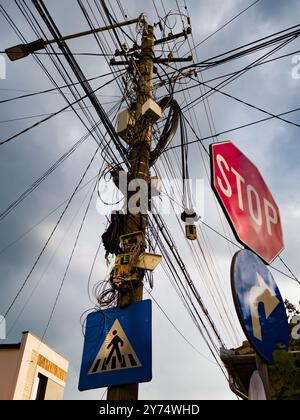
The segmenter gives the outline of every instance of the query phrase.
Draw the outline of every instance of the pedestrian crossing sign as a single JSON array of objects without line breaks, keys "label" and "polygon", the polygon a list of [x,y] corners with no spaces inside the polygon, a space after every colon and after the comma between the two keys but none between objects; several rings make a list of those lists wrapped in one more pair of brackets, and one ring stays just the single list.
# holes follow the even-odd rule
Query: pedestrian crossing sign
[{"label": "pedestrian crossing sign", "polygon": [[86,322],[84,346],[79,384],[79,391],[110,386],[141,382],[149,382],[152,378],[151,321],[151,300],[144,300],[144,301],[133,303],[124,308],[111,308],[94,312],[88,315]]}]

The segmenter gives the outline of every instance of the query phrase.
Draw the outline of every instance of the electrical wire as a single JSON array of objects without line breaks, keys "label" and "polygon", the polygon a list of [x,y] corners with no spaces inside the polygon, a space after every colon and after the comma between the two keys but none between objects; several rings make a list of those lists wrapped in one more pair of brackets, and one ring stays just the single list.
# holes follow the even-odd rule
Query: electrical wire
[{"label": "electrical wire", "polygon": [[[36,91],[29,93],[25,95],[21,95],[17,97],[10,98],[3,100],[0,101],[0,104],[6,103],[17,100],[36,96],[47,93],[57,93],[57,90],[60,90],[66,88],[73,87],[80,84],[79,82],[75,82],[71,84],[62,85],[57,88],[57,87],[44,90],[36,92]],[[113,72],[108,72],[108,73],[98,76],[87,79],[89,81],[94,81],[104,77],[111,76]],[[13,89],[11,90],[15,91],[19,90]],[[23,90],[22,90],[22,92],[28,92]],[[3,89],[6,90],[10,90],[8,89]],[[4,90],[2,89],[0,89],[0,90]],[[47,54],[49,53],[44,53]]]},{"label": "electrical wire", "polygon": [[[20,235],[15,239],[3,248],[0,251],[0,255],[7,251],[10,248],[20,241],[37,227],[39,226],[53,214],[57,212],[62,206],[68,202],[71,197],[68,197],[67,199],[62,202],[41,219]],[[80,188],[77,191],[75,195],[76,195],[81,191],[87,187],[97,176],[98,179],[98,173],[97,175],[93,177],[88,181]]]},{"label": "electrical wire", "polygon": [[[87,52],[73,52],[73,55],[76,56],[86,56],[95,57],[100,56],[105,57],[110,56],[110,57],[114,54],[106,54]],[[38,55],[55,55],[60,56],[58,55],[63,55],[63,53],[55,52],[35,52],[31,54]],[[0,51],[0,54],[4,54],[7,52],[5,51]]]},{"label": "electrical wire", "polygon": [[[215,136],[219,136],[248,127],[250,126],[259,124],[263,122],[271,120],[277,117],[282,117],[280,116],[288,115],[295,112],[300,111],[300,107],[293,109],[279,114],[261,119],[239,126],[226,130],[219,132],[216,135],[212,136],[206,136],[202,138],[200,138],[194,130],[193,133],[196,137],[196,140],[190,141],[189,141],[185,144],[189,144],[189,145],[197,143],[201,143],[207,140],[214,138]],[[173,149],[180,148],[181,148],[181,145],[173,145],[175,146],[170,146],[166,149],[165,149],[163,153],[165,153]],[[206,153],[209,153],[206,148]],[[214,141],[217,143],[218,141]],[[223,140],[220,141],[221,143]]]},{"label": "electrical wire", "polygon": [[50,325],[56,308],[66,280],[74,255],[75,251],[77,247],[80,236],[89,211],[92,200],[96,189],[97,183],[95,183],[95,185],[93,189],[84,214],[79,228],[77,233],[73,247],[69,257],[69,259],[63,276],[53,305],[46,326],[42,335],[41,342],[43,342],[48,330]]},{"label": "electrical wire", "polygon": [[286,123],[290,124],[299,128],[300,124],[298,124],[294,122],[281,117],[262,108],[245,101],[233,95],[220,90],[205,83],[201,82],[199,82],[199,83],[215,92],[220,93],[220,94],[236,101],[261,112]]},{"label": "electrical wire", "polygon": [[[0,214],[0,222],[13,210],[46,179],[47,179],[50,174],[54,171],[68,158],[74,153],[74,151],[86,141],[100,124],[99,122],[93,127],[84,135],[66,152],[41,176],[28,188],[12,203],[3,211]],[[116,107],[114,106],[109,110],[108,115],[114,112]]]},{"label": "electrical wire", "polygon": [[[207,279],[211,284],[215,287],[215,291],[213,295],[208,285],[208,291],[211,295],[212,299],[215,303],[217,310],[219,306],[220,307],[224,309],[224,313],[226,318],[227,318],[228,311],[226,311],[221,296],[220,297],[220,303],[218,306],[215,300],[215,295],[219,295],[219,288],[215,286],[215,282],[214,277],[208,264],[207,258],[203,248],[198,239],[197,243],[200,249],[203,259],[204,264],[202,268],[201,267],[202,265],[198,257],[199,251],[195,252],[194,246],[189,243],[189,247],[194,260],[198,268],[201,278],[206,276],[205,269],[209,275]],[[210,104],[204,102],[204,107],[207,118],[211,132],[215,131],[215,129],[210,107]],[[212,262],[212,266],[215,270],[215,265],[213,262],[212,255],[213,249],[210,253],[207,248],[206,251],[208,257]],[[198,128],[200,130],[198,122],[198,119],[194,111],[195,121]],[[185,96],[185,101],[188,105],[191,101],[191,98],[186,98]],[[220,212],[217,206],[218,213],[221,223],[223,227],[223,225]],[[180,229],[183,230],[180,221],[177,216],[177,220],[179,223]],[[226,323],[224,326],[224,331],[227,330],[229,334]],[[202,153],[200,149],[202,161],[203,160]],[[215,272],[215,276],[218,278],[217,272]],[[176,1],[177,6],[179,10],[178,2]],[[232,324],[229,320],[229,323],[232,327]],[[190,46],[189,39],[188,40],[189,47]],[[209,276],[212,279],[209,281]],[[184,27],[184,22],[182,26]],[[220,315],[221,319],[223,317]],[[187,7],[184,8],[187,10]],[[200,273],[203,271],[203,274]]]},{"label": "electrical wire", "polygon": [[[90,131],[84,135],[67,151],[48,169],[16,199],[3,211],[0,214],[0,222],[13,210],[39,186],[43,181],[47,179],[49,175],[53,173],[60,165],[76,151],[78,147],[82,145],[90,136]],[[91,131],[95,130],[94,126]]]},{"label": "electrical wire", "polygon": [[97,259],[102,246],[102,242],[100,239],[100,241],[95,254],[91,267],[88,278],[87,287],[88,295],[90,302],[94,304],[94,303],[92,300],[90,290],[90,285],[94,269],[96,262]]},{"label": "electrical wire", "polygon": [[[27,5],[22,3],[15,0],[16,3],[19,8],[27,21],[35,33],[37,37],[41,38],[43,35],[46,40],[47,38],[43,31],[41,36],[37,29],[34,25],[34,21],[40,30],[42,30],[40,26],[33,15],[31,10],[29,9]],[[75,99],[78,99],[80,96],[78,90],[75,92],[71,86],[73,85],[76,87],[73,82],[68,75],[67,71],[66,73],[67,77],[65,77],[62,71],[57,64],[54,59],[50,56],[51,59],[65,83],[70,84],[69,88]],[[60,89],[58,85],[47,69],[38,57],[34,57],[35,60],[39,65],[45,73],[49,79],[56,87],[64,98],[68,104],[70,104],[64,92]],[[3,15],[8,22],[12,27],[21,41],[26,43],[26,39],[22,35],[21,33],[3,7],[1,6],[0,10]],[[83,108],[82,110],[91,125],[93,120],[95,124],[95,121],[89,111]],[[87,124],[83,120],[79,113],[73,108],[74,111],[84,126],[88,129]],[[96,137],[93,132],[92,135],[97,144],[99,145],[98,137],[102,138],[101,134],[102,133],[98,132]],[[112,155],[114,153],[109,153]],[[52,47],[51,45],[52,50],[54,51]]]},{"label": "electrical wire", "polygon": [[226,22],[216,30],[212,33],[206,37],[196,45],[190,50],[191,52],[197,48],[220,31],[223,29],[247,11],[252,7],[257,4],[260,0],[256,0],[247,7],[233,17],[228,21]]},{"label": "electrical wire", "polygon": [[299,284],[300,284],[300,282],[298,278],[296,276],[284,261],[282,258],[282,257],[279,256],[279,259],[287,270],[289,271],[295,281]]},{"label": "electrical wire", "polygon": [[175,79],[175,78],[174,77],[174,79]]},{"label": "electrical wire", "polygon": [[179,329],[166,312],[162,307],[154,296],[152,291],[146,289],[149,294],[151,297],[151,298],[155,303],[168,321],[175,330],[193,350],[203,358],[204,358],[209,362],[215,365],[217,365],[217,364],[208,358],[195,347],[186,337]]},{"label": "electrical wire", "polygon": [[[177,282],[177,286],[182,288],[178,290],[192,318],[195,323],[199,328],[205,338],[205,340],[215,358],[216,358],[218,353],[218,349],[208,329],[209,328],[212,330],[217,340],[218,341],[223,344],[220,336],[214,324],[215,323],[211,323],[211,318],[208,312],[203,305],[199,304],[205,317],[208,320],[209,326],[208,328],[203,324],[202,317],[198,311],[195,305],[190,302],[189,300],[191,297],[190,293],[194,294],[196,301],[201,303],[201,299],[195,289],[195,286],[190,277],[188,273],[185,265],[180,257],[178,250],[176,246],[176,242],[171,238],[169,230],[166,227],[166,225],[162,218],[158,217],[159,218],[155,219],[153,224],[150,223],[150,227],[152,228],[152,235],[157,238],[157,242],[162,248],[167,253],[166,245],[169,249],[169,254],[165,255],[172,255],[172,257],[175,261],[177,265],[177,269],[181,272],[186,282],[185,285],[179,277],[175,275],[176,269],[171,260],[171,258],[166,257],[169,273],[172,273],[178,283]],[[50,323],[63,285],[61,285],[56,301],[55,300],[54,308],[50,316],[50,321],[47,325],[46,329],[48,329]],[[161,235],[166,243],[165,248],[162,242],[158,235],[164,228],[168,233],[164,232],[165,235]],[[189,291],[185,296],[184,293],[183,287],[189,286]],[[166,27],[168,27],[168,14],[164,21]],[[182,145],[179,146],[169,147],[164,151],[170,150],[176,147],[181,147],[182,150]],[[175,44],[172,51],[181,48],[176,44]],[[273,118],[277,117],[274,115],[264,119],[264,121]],[[113,19],[109,12],[108,12],[107,19]],[[194,133],[197,137],[197,134],[191,124],[190,129],[194,130]],[[184,142],[185,147],[193,142]],[[212,134],[211,138],[215,138],[218,134]],[[120,39],[116,35],[117,42],[120,44]],[[208,264],[206,259],[203,254],[204,259],[207,265]],[[257,1],[248,7],[248,8],[257,3]],[[209,116],[209,109],[208,112],[208,119],[213,116]],[[163,229],[158,228],[163,225]],[[210,129],[213,130],[213,124]],[[76,75],[76,69],[74,66],[75,73]],[[122,10],[121,4],[120,6],[120,10]],[[208,63],[208,65],[213,64],[214,63]],[[184,165],[187,166],[187,161]],[[187,100],[185,99],[186,103],[188,104]],[[100,2],[103,3],[105,6],[105,2]],[[156,225],[156,232],[155,229],[155,223]],[[204,95],[207,95],[206,91]],[[278,114],[283,116],[284,114]],[[200,140],[202,143],[203,139]],[[106,12],[108,10],[106,7]],[[114,136],[114,133],[111,134]],[[105,118],[105,114],[103,117]]]},{"label": "electrical wire", "polygon": [[[298,37],[300,34],[300,24],[298,24],[283,30],[264,37],[254,41],[248,43],[230,50],[224,53],[219,54],[210,58],[197,63],[193,63],[194,67],[200,66],[202,67],[213,66],[230,61],[234,59],[243,57],[244,56],[272,46],[282,42],[288,41]],[[185,70],[190,68],[190,64],[180,69],[181,70]],[[244,51],[237,52],[242,49]],[[214,61],[218,58],[218,61]]]},{"label": "electrical wire", "polygon": [[[281,59],[296,55],[300,52],[300,50],[296,50],[273,58],[272,59],[264,60],[255,64],[252,64],[249,70],[253,69],[260,66],[274,62]],[[230,73],[229,73],[206,80],[205,83],[208,83],[225,78],[227,78],[230,76],[237,76],[243,72],[246,68],[243,68]],[[178,84],[180,79],[188,78],[192,75],[202,73],[211,69],[210,67],[199,70],[195,70],[191,71],[186,74],[183,72],[181,76],[173,79],[178,80]],[[165,72],[166,77],[167,79],[165,80],[158,75],[157,77],[160,78],[160,82],[156,82],[155,86],[158,88],[165,85],[170,83],[171,79],[170,77],[170,73]],[[195,87],[199,86],[198,83],[186,87],[181,89],[176,89],[176,94],[183,92],[187,90],[191,90]],[[179,73],[181,71],[179,68]]]},{"label": "electrical wire", "polygon": [[6,318],[8,314],[11,310],[27,283],[42,256],[55,233],[60,223],[68,209],[74,197],[81,185],[96,156],[99,150],[99,147],[94,153],[88,165],[80,179],[74,191],[63,210],[58,219],[49,236],[41,250],[33,265],[22,284],[12,301],[9,305],[5,313],[4,318]]},{"label": "electrical wire", "polygon": [[42,273],[39,279],[36,283],[31,292],[27,298],[21,309],[10,328],[6,336],[10,336],[11,333],[14,329],[17,323],[23,314],[30,301],[38,288],[42,282],[44,278],[46,273],[51,265],[57,253],[68,234],[78,215],[84,203],[90,192],[90,190],[88,190],[83,199],[79,207],[71,221],[66,229],[63,237],[59,243],[56,247],[50,258],[48,263]]},{"label": "electrical wire", "polygon": [[44,21],[52,35],[60,47],[61,51],[64,52],[65,58],[77,78],[80,82],[82,88],[91,102],[95,109],[114,144],[117,150],[125,163],[126,165],[127,163],[125,159],[126,153],[124,146],[121,143],[115,130],[102,106],[95,95],[93,90],[87,81],[80,67],[73,56],[70,50],[66,44],[61,45],[59,40],[63,37],[55,24],[48,11],[43,0],[33,0],[33,4],[34,4],[38,12]]},{"label": "electrical wire", "polygon": [[[52,113],[45,113],[41,114],[38,114],[20,117],[6,120],[0,120],[0,124],[4,124],[14,122],[21,121],[38,118],[52,115]],[[86,109],[93,108],[93,106],[91,104],[90,106],[86,106],[78,108],[73,109],[69,109],[61,112],[62,113],[71,112],[75,110],[75,111],[79,111],[83,109],[83,108]],[[111,101],[102,103],[102,105],[109,105],[113,103],[120,102],[117,100],[113,100],[115,101]]]},{"label": "electrical wire", "polygon": [[[201,219],[201,224],[222,238],[226,241],[230,243],[235,247],[241,250],[244,249],[241,245],[236,242],[233,241],[208,224],[202,220]],[[282,259],[279,255],[280,260],[287,269],[290,272],[291,276],[284,272],[271,265],[270,264],[270,268],[286,277],[299,283],[300,283],[298,279],[291,270]],[[172,201],[180,205],[174,198],[165,193],[164,195],[165,195]]]},{"label": "electrical wire", "polygon": [[[89,96],[89,94],[87,94],[82,97],[67,105],[55,112],[46,117],[30,126],[26,128],[4,140],[0,141],[0,146],[1,146],[13,140],[22,135],[48,121],[54,117],[58,115],[69,108],[69,107],[74,105],[78,103]],[[94,90],[94,93],[98,91],[105,86],[106,86],[114,81],[114,79],[111,79],[111,80],[103,85],[102,85]]]}]

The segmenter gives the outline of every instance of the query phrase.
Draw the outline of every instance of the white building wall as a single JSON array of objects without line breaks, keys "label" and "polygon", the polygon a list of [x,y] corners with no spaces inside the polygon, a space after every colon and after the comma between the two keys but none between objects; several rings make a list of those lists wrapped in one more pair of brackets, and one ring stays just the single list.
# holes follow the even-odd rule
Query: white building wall
[{"label": "white building wall", "polygon": [[44,399],[62,399],[65,386],[65,377],[68,370],[68,361],[45,344],[32,334],[28,332],[23,334],[20,349],[1,349],[0,354],[0,399],[27,400],[34,399],[34,397],[39,372],[48,378],[49,386]]}]

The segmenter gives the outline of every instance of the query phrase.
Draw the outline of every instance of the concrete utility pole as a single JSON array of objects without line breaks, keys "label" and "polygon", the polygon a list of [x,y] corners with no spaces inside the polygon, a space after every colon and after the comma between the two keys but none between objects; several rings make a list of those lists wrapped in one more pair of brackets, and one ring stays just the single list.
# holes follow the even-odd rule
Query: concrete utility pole
[{"label": "concrete utility pole", "polygon": [[[144,28],[141,49],[141,57],[138,65],[137,86],[136,126],[135,125],[132,149],[129,159],[131,168],[131,175],[129,179],[140,179],[149,182],[150,178],[150,155],[153,125],[149,119],[141,117],[141,109],[143,104],[150,98],[152,98],[153,88],[152,80],[153,76],[154,50],[154,40],[153,27],[144,22]],[[129,384],[127,385],[117,386],[108,388],[107,400],[134,400],[138,399],[138,384]],[[121,290],[118,306],[121,307],[133,302],[142,300],[143,296],[143,280],[144,272],[140,269],[140,279],[136,282],[133,291],[127,288]],[[147,213],[135,215],[129,213],[131,209],[127,208],[127,213],[125,217],[125,230],[124,234],[140,231],[146,236],[147,218]],[[130,199],[130,194],[128,194],[128,202]]]},{"label": "concrete utility pole", "polygon": [[[91,102],[108,132],[113,134],[114,130],[109,120],[103,117],[104,112],[93,91],[78,64],[72,59],[71,54],[66,45],[66,41],[76,38],[119,28],[135,23],[143,24],[143,31],[141,48],[135,44],[129,51],[138,53],[138,60],[131,56],[124,61],[111,60],[111,65],[132,65],[135,70],[136,96],[136,103],[134,132],[131,140],[128,159],[129,163],[129,175],[128,180],[140,180],[145,182],[151,189],[150,170],[151,146],[153,126],[153,121],[150,116],[143,115],[142,108],[148,100],[153,98],[153,75],[154,63],[165,64],[192,61],[192,56],[179,58],[170,53],[167,58],[155,58],[154,47],[182,37],[186,38],[191,32],[191,26],[179,33],[169,35],[159,40],[154,39],[153,26],[149,26],[142,14],[137,19],[113,24],[109,26],[62,37],[60,35],[51,41],[40,39],[28,44],[22,44],[6,49],[6,53],[12,61],[22,59],[35,52],[45,48],[49,45],[55,43],[60,47],[69,63],[76,68],[76,75],[85,93]],[[130,214],[129,200],[137,191],[127,193],[127,213],[124,219],[123,235],[139,232],[145,237],[148,221],[147,213],[149,198],[148,192],[142,197],[144,201],[140,207],[142,211],[138,214]],[[144,269],[137,267],[135,279],[129,280],[120,285],[118,307],[123,307],[131,303],[143,300],[143,287]],[[138,396],[138,384],[130,384],[108,388],[107,400],[136,400]],[[122,46],[121,51],[117,51],[115,56],[126,56],[126,48]],[[45,21],[48,21],[41,7],[39,12]],[[153,111],[155,116],[161,116],[161,108],[159,112]],[[140,248],[146,248],[146,243],[141,245]],[[114,143],[118,150],[119,142]],[[140,253],[146,249],[139,249]],[[101,2],[105,8],[105,3]]]}]

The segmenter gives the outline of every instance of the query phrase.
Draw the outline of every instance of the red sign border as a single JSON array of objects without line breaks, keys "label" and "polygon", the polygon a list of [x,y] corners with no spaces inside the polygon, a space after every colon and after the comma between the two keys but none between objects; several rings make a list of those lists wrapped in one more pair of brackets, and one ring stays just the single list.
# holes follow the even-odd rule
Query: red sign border
[{"label": "red sign border", "polygon": [[[229,140],[221,142],[213,143],[209,145],[210,157],[211,185],[212,189],[219,203],[232,230],[237,241],[241,244],[247,249],[251,251],[257,255],[269,266],[280,254],[284,249],[284,244],[278,253],[274,256],[270,262],[266,261],[264,257],[257,252],[250,248],[247,243],[241,240],[236,230],[233,222],[230,215],[222,201],[218,191],[215,187],[214,183],[215,175],[214,167],[213,150],[214,146],[216,146],[229,143],[232,144],[239,150],[232,141]],[[261,173],[256,166],[251,162],[258,172]],[[276,203],[274,199],[273,196],[272,197],[275,203]],[[278,208],[277,204],[276,204],[277,208]]]}]

